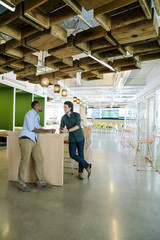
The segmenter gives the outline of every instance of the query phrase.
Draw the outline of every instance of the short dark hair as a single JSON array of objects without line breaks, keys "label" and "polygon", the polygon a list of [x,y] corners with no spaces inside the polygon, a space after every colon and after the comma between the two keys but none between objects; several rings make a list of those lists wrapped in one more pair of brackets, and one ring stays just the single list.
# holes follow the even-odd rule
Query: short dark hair
[{"label": "short dark hair", "polygon": [[34,101],[31,103],[31,107],[34,108],[34,106],[38,103],[40,103],[38,101]]},{"label": "short dark hair", "polygon": [[71,112],[73,112],[73,103],[69,101],[64,102],[65,105],[68,105],[69,108],[71,108]]}]

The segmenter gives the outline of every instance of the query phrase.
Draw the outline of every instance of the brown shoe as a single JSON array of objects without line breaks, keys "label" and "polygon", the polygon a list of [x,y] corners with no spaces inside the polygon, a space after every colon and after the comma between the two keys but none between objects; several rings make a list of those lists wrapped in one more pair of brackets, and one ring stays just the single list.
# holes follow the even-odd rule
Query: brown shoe
[{"label": "brown shoe", "polygon": [[83,173],[79,173],[78,178],[81,180],[85,179],[84,178]]},{"label": "brown shoe", "polygon": [[91,173],[91,165],[90,163],[87,169],[86,169],[88,173],[88,179],[90,177]]}]

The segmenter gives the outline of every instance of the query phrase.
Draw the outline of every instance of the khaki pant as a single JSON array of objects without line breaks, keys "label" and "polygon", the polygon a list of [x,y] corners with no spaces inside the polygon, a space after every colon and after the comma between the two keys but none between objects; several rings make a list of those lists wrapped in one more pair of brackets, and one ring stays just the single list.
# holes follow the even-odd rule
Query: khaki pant
[{"label": "khaki pant", "polygon": [[28,139],[19,139],[19,142],[21,154],[21,160],[19,168],[18,176],[19,184],[21,184],[25,183],[25,175],[29,160],[31,160],[30,159],[31,154],[34,160],[36,173],[38,179],[38,183],[43,182],[42,165],[42,158],[39,145],[37,142],[33,142],[32,140]]}]

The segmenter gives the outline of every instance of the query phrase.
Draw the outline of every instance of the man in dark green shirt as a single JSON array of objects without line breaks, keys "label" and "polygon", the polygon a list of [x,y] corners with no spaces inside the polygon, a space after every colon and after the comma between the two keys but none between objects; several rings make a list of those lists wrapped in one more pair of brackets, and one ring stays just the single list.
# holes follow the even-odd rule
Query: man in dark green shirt
[{"label": "man in dark green shirt", "polygon": [[[64,104],[64,110],[66,114],[61,118],[60,131],[62,133],[70,132],[69,133],[69,149],[70,157],[78,162],[79,162],[79,179],[83,179],[83,172],[84,168],[86,169],[88,173],[88,177],[90,176],[91,172],[91,164],[88,164],[84,159],[84,136],[83,131],[81,127],[81,118],[79,113],[73,112],[73,103],[69,101],[66,101]],[[76,150],[78,147],[78,155],[76,154]]]}]

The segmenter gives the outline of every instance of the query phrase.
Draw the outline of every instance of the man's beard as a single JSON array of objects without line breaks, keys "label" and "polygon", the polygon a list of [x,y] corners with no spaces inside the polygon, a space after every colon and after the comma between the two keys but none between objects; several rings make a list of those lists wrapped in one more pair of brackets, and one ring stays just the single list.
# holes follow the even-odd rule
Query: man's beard
[{"label": "man's beard", "polygon": [[42,112],[44,110],[39,110],[39,112]]}]

